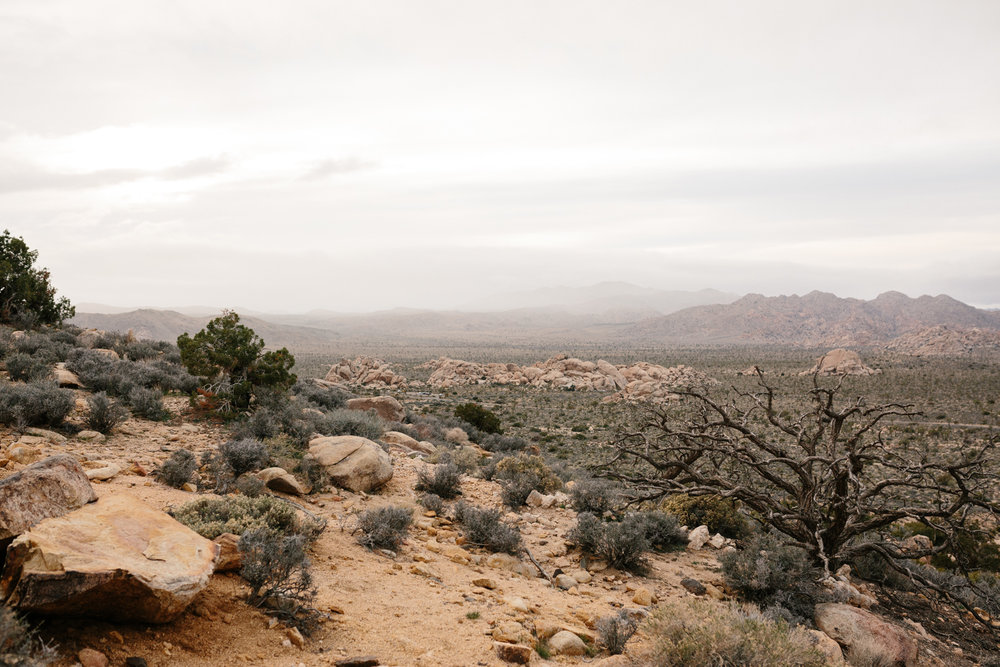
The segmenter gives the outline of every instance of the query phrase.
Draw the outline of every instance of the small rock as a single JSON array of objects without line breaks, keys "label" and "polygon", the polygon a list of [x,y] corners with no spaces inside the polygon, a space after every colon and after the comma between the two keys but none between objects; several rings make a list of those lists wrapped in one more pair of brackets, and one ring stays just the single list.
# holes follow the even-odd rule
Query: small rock
[{"label": "small rock", "polygon": [[182,485],[181,490],[191,493],[197,493],[197,486],[190,482],[187,482]]},{"label": "small rock", "polygon": [[185,433],[198,433],[198,427],[193,424],[186,423],[181,425],[180,430]]},{"label": "small rock", "polygon": [[524,599],[519,597],[515,597],[506,601],[509,606],[516,611],[523,613],[528,613],[529,611],[528,605]]},{"label": "small rock", "polygon": [[504,661],[516,664],[529,664],[531,658],[532,650],[530,647],[506,642],[494,642],[494,648],[499,658]]},{"label": "small rock", "polygon": [[482,577],[475,579],[470,582],[475,586],[491,590],[497,589],[497,585],[495,580],[489,578]]},{"label": "small rock", "polygon": [[521,624],[514,621],[502,621],[495,626],[491,634],[493,639],[499,642],[512,643],[517,643],[528,638],[526,630]]},{"label": "small rock", "polygon": [[710,583],[706,583],[704,586],[706,590],[707,595],[713,599],[717,600],[722,601],[726,599],[725,595],[722,590]]},{"label": "small rock", "polygon": [[291,627],[286,630],[286,635],[293,645],[301,649],[305,647],[305,639],[297,627]]},{"label": "small rock", "polygon": [[591,574],[584,570],[574,571],[571,575],[579,584],[586,584],[591,582],[593,578]]},{"label": "small rock", "polygon": [[263,481],[268,488],[279,492],[291,495],[305,495],[307,491],[296,478],[281,467],[271,467],[258,472],[257,477]]},{"label": "small rock", "polygon": [[99,651],[89,648],[85,648],[78,651],[77,658],[83,667],[108,667],[110,661],[105,654]]},{"label": "small rock", "polygon": [[560,588],[564,590],[568,590],[578,584],[576,579],[567,574],[558,574],[554,579],[554,583]]},{"label": "small rock", "polygon": [[25,430],[26,434],[42,438],[51,443],[59,444],[67,442],[67,438],[59,433],[49,430],[34,427],[30,427]]},{"label": "small rock", "polygon": [[106,438],[104,435],[97,431],[89,430],[84,430],[77,433],[76,438],[81,441],[104,442]]},{"label": "small rock", "polygon": [[653,595],[647,588],[641,587],[636,590],[632,598],[632,603],[642,606],[649,606],[653,604]]},{"label": "small rock", "polygon": [[148,667],[148,663],[144,658],[135,656],[130,657],[126,658],[125,663],[126,667]]},{"label": "small rock", "polygon": [[683,578],[680,583],[681,586],[691,593],[698,596],[702,596],[706,594],[707,590],[705,586],[696,580],[691,578]]},{"label": "small rock", "polygon": [[9,451],[7,455],[9,459],[22,464],[29,464],[34,462],[39,458],[40,454],[39,450],[29,445],[14,445]]},{"label": "small rock", "polygon": [[533,489],[527,497],[525,502],[528,506],[535,507],[541,507],[544,500],[544,496],[540,492],[535,489]]},{"label": "small rock", "polygon": [[377,667],[380,663],[377,657],[373,656],[356,656],[335,661],[335,667]]},{"label": "small rock", "polygon": [[90,481],[94,480],[103,481],[109,480],[121,472],[121,467],[116,464],[110,464],[100,467],[86,470],[86,475]]},{"label": "small rock", "polygon": [[715,549],[719,549],[723,548],[726,544],[726,538],[719,533],[717,533],[707,542],[711,547]]},{"label": "small rock", "polygon": [[587,651],[586,644],[575,634],[566,630],[562,630],[553,635],[549,640],[549,646],[553,654],[562,655],[584,655]]},{"label": "small rock", "polygon": [[709,539],[710,535],[708,527],[702,524],[690,532],[688,536],[688,550],[701,550],[705,544]]},{"label": "small rock", "polygon": [[818,630],[807,630],[816,647],[826,658],[826,663],[828,667],[837,667],[846,665],[840,645],[827,634]]}]

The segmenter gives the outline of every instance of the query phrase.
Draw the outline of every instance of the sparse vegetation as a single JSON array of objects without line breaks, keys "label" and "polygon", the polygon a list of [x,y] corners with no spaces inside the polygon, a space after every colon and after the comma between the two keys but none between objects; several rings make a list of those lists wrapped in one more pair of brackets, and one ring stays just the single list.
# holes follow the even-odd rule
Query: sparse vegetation
[{"label": "sparse vegetation", "polygon": [[738,538],[747,534],[749,527],[747,519],[742,516],[735,501],[712,494],[696,496],[685,494],[674,494],[665,499],[660,506],[663,511],[676,517],[681,524],[694,528],[703,525],[707,526],[711,533],[719,533],[727,537]]},{"label": "sparse vegetation", "polygon": [[647,564],[645,555],[651,546],[646,535],[647,524],[640,514],[630,513],[620,522],[603,522],[594,515],[586,512],[578,515],[577,524],[571,532],[569,538],[584,552],[605,560],[609,565],[618,569],[641,573],[645,571]]},{"label": "sparse vegetation", "polygon": [[405,538],[412,521],[412,511],[402,507],[385,506],[376,509],[368,510],[359,515],[357,529],[361,534],[358,539],[359,543],[370,549],[384,549],[394,551],[398,550],[399,546]]},{"label": "sparse vegetation", "polygon": [[599,516],[614,509],[620,500],[620,490],[616,484],[608,480],[600,479],[587,479],[576,481],[569,493],[573,509],[579,512],[588,512]]},{"label": "sparse vegetation", "polygon": [[502,521],[500,511],[493,509],[476,507],[459,501],[455,509],[455,519],[462,527],[464,535],[468,544],[481,547],[493,553],[503,552],[515,555],[521,552],[522,546],[521,536],[517,528]]},{"label": "sparse vegetation", "polygon": [[451,462],[437,464],[432,470],[425,468],[418,472],[415,490],[434,494],[443,499],[452,499],[461,494],[461,473],[457,465]]},{"label": "sparse vegetation", "polygon": [[100,392],[87,397],[88,413],[86,420],[87,426],[91,429],[106,434],[125,421],[129,416],[128,410],[116,401],[108,397],[106,393]]},{"label": "sparse vegetation", "polygon": [[625,610],[621,610],[617,614],[599,619],[596,627],[601,645],[603,645],[611,655],[617,655],[622,653],[628,641],[637,630],[639,625],[638,621]]},{"label": "sparse vegetation", "polygon": [[75,400],[72,391],[59,388],[53,381],[35,381],[25,384],[0,382],[0,423],[21,428],[30,426],[51,427],[58,427],[74,408]]},{"label": "sparse vegetation", "polygon": [[272,496],[264,496],[253,498],[241,495],[218,499],[202,498],[170,511],[173,517],[208,539],[213,539],[224,533],[242,534],[248,531],[262,528],[284,535],[304,532],[293,508],[286,503]]},{"label": "sparse vegetation", "polygon": [[191,481],[192,476],[197,468],[197,459],[192,451],[185,449],[179,449],[172,453],[170,457],[159,467],[155,474],[159,481],[174,488],[180,488]]},{"label": "sparse vegetation", "polygon": [[45,359],[21,352],[16,352],[5,357],[5,366],[12,380],[27,382],[47,379],[52,374],[51,364]]},{"label": "sparse vegetation", "polygon": [[523,454],[505,458],[497,464],[494,479],[500,482],[503,488],[502,497],[504,504],[515,509],[524,505],[527,498],[531,491],[536,490],[542,493],[549,493],[562,487],[562,482],[545,462],[542,456]]},{"label": "sparse vegetation", "polygon": [[476,403],[464,403],[457,406],[454,411],[455,416],[471,425],[482,432],[489,434],[498,434],[502,433],[501,422],[498,416],[491,411]]},{"label": "sparse vegetation", "polygon": [[661,666],[714,667],[721,665],[744,666],[767,665],[796,665],[802,667],[823,667],[827,660],[814,646],[805,630],[801,628],[792,628],[785,622],[769,620],[755,607],[743,605],[724,605],[697,599],[676,600],[658,607],[645,627],[654,644],[649,664]]}]

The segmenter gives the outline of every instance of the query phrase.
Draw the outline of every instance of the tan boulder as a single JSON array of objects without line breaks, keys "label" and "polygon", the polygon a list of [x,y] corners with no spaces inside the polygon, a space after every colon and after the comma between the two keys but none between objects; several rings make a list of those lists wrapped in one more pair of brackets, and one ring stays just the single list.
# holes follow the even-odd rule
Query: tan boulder
[{"label": "tan boulder", "polygon": [[393,472],[391,458],[379,445],[365,438],[357,436],[323,436],[310,441],[307,457],[324,467],[332,484],[356,492],[363,491],[367,492],[384,484],[392,478]]},{"label": "tan boulder", "polygon": [[552,653],[559,655],[584,655],[587,651],[587,647],[583,640],[575,634],[567,630],[561,630],[553,635],[548,641]]},{"label": "tan boulder", "polygon": [[70,388],[80,388],[84,386],[78,376],[64,367],[60,363],[52,370],[52,376],[59,387]]},{"label": "tan boulder", "polygon": [[388,431],[382,435],[381,440],[387,444],[402,447],[407,449],[425,454],[433,454],[436,450],[436,446],[429,442],[425,441],[419,441],[412,437],[404,433],[397,431]]},{"label": "tan boulder", "polygon": [[5,540],[19,535],[44,519],[61,516],[95,500],[96,495],[79,462],[72,456],[61,454],[36,463],[0,481],[0,540]]},{"label": "tan boulder", "polygon": [[533,651],[529,646],[520,645],[515,643],[503,642],[494,642],[494,647],[498,657],[502,660],[514,664],[529,664]]},{"label": "tan boulder", "polygon": [[905,667],[917,664],[918,654],[918,644],[908,633],[871,612],[841,603],[821,603],[816,606],[814,619],[818,628],[846,649],[848,660],[851,660],[852,654],[862,654],[882,664]]},{"label": "tan boulder", "polygon": [[83,616],[135,622],[162,623],[175,619],[207,584],[212,573],[217,546],[163,512],[150,508],[131,496],[115,494],[62,516],[45,519],[13,541],[9,549],[0,587],[9,605],[19,610],[46,615]]},{"label": "tan boulder", "polygon": [[242,565],[242,560],[238,545],[240,536],[230,533],[223,533],[213,540],[218,547],[218,551],[215,561],[215,572],[233,571],[241,569]]},{"label": "tan boulder", "polygon": [[871,375],[879,373],[880,371],[869,367],[864,364],[857,352],[840,348],[829,351],[819,358],[813,368],[799,375]]},{"label": "tan boulder", "polygon": [[278,467],[272,467],[259,471],[256,475],[269,489],[291,495],[304,495],[308,492],[294,476],[282,468]]},{"label": "tan boulder", "polygon": [[390,396],[375,396],[373,397],[363,397],[351,399],[347,402],[347,409],[363,411],[373,410],[382,418],[391,422],[400,422],[405,416],[405,410],[400,402],[396,399]]}]

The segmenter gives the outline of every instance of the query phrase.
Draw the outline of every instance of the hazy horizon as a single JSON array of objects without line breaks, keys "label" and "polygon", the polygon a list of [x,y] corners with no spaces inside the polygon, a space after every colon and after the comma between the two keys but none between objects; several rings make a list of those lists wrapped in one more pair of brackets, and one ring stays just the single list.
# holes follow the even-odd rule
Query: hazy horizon
[{"label": "hazy horizon", "polygon": [[303,2],[286,5],[253,1],[132,3],[12,0],[0,5],[0,83],[10,92],[0,112],[0,224],[35,248],[59,292],[75,302],[169,307],[184,304],[230,305],[262,312],[367,312],[401,307],[451,309],[499,294],[541,287],[623,281],[655,289],[780,295],[818,290],[866,300],[891,289],[912,296],[946,294],[974,306],[1000,307],[1000,4],[984,0],[943,3],[926,1],[714,2],[402,2]]}]

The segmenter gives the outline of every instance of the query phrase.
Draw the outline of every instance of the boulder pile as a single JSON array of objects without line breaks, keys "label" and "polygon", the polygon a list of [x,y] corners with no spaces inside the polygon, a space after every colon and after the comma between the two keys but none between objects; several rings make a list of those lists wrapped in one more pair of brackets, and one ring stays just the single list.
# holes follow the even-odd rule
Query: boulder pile
[{"label": "boulder pile", "polygon": [[671,389],[679,386],[700,387],[716,384],[715,380],[691,368],[682,365],[669,368],[646,362],[616,366],[604,360],[586,361],[560,354],[545,361],[526,366],[509,363],[478,363],[441,357],[418,367],[433,370],[428,382],[431,387],[446,388],[457,386],[482,384],[530,386],[538,388],[589,391],[612,391],[616,393],[604,400],[667,400],[673,397]]},{"label": "boulder pile", "polygon": [[366,356],[360,356],[351,361],[343,357],[338,364],[333,365],[325,377],[325,381],[351,385],[381,388],[393,388],[397,389],[406,388],[408,384],[407,379],[403,376],[394,372],[386,362],[377,358]]},{"label": "boulder pile", "polygon": [[959,329],[943,326],[936,326],[908,333],[896,338],[886,346],[887,350],[914,356],[962,356],[979,352],[1000,352],[1000,331],[979,328]]},{"label": "boulder pile", "polygon": [[881,370],[870,368],[863,363],[857,352],[841,348],[837,348],[828,352],[819,358],[813,368],[807,371],[803,371],[800,375],[870,375],[879,374]]}]

